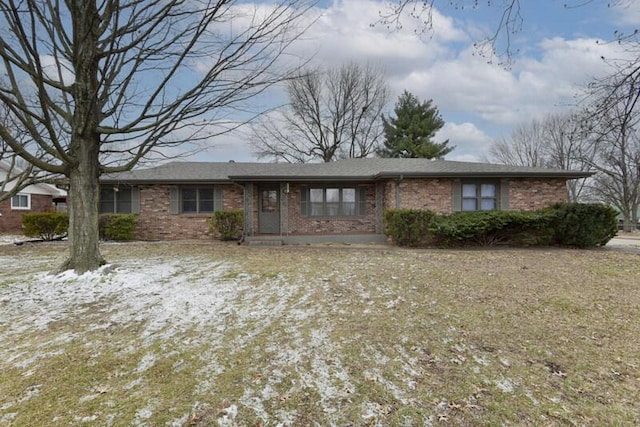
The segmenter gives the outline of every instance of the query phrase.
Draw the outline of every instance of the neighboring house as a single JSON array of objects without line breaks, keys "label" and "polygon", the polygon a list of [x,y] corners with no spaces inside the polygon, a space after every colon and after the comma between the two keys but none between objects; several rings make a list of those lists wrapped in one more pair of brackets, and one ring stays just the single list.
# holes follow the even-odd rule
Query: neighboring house
[{"label": "neighboring house", "polygon": [[587,177],[589,173],[551,169],[420,159],[349,159],[326,163],[288,164],[276,163],[222,163],[174,162],[153,168],[108,175],[101,177],[101,212],[128,212],[139,213],[137,237],[144,240],[210,238],[209,220],[215,210],[243,209],[244,214],[244,231],[247,241],[271,239],[287,243],[319,241],[357,242],[385,240],[383,218],[384,210],[400,208],[427,209],[440,213],[475,210],[535,210],[567,199],[566,180]]},{"label": "neighboring house", "polygon": [[[43,212],[56,210],[56,205],[53,200],[59,201],[64,199],[65,192],[49,184],[40,183],[28,186],[15,195],[0,202],[0,232],[21,232],[22,228],[22,215],[26,213]],[[0,190],[5,189],[1,194],[5,194],[12,191],[14,187],[14,183],[10,181],[5,183],[9,170],[9,166],[3,162],[0,162]]]}]

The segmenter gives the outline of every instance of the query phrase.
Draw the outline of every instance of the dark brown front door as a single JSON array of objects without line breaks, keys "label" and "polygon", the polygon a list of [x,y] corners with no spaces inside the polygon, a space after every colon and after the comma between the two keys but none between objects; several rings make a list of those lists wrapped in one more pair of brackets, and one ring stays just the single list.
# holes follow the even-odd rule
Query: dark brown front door
[{"label": "dark brown front door", "polygon": [[259,189],[259,233],[266,234],[280,234],[280,202],[278,186],[261,186]]}]

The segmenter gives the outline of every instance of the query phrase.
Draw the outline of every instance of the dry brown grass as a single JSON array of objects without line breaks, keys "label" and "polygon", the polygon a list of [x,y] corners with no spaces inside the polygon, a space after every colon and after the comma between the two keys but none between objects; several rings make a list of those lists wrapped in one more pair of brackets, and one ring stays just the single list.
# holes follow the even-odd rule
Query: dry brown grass
[{"label": "dry brown grass", "polygon": [[[114,301],[100,298],[39,329],[31,327],[12,335],[12,321],[21,322],[5,295],[13,288],[62,261],[61,245],[0,246],[0,309],[15,316],[0,315],[0,338],[3,349],[0,364],[0,425],[62,425],[92,423],[99,425],[383,425],[640,425],[640,255],[602,250],[413,250],[341,246],[259,248],[213,243],[180,243],[105,245],[102,252],[111,261],[133,271],[136,257],[157,265],[190,260],[188,268],[165,280],[167,287],[196,283],[209,283],[212,290],[231,284],[222,312],[209,314],[169,335],[143,333],[151,320],[145,316],[96,328],[110,321]],[[211,267],[222,262],[230,266],[221,277],[213,275]]]}]

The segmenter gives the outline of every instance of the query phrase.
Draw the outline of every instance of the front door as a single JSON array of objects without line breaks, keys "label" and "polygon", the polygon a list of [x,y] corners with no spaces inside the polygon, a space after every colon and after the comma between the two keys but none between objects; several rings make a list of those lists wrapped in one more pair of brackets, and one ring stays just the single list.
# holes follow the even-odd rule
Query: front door
[{"label": "front door", "polygon": [[279,190],[278,186],[261,186],[259,189],[259,233],[264,234],[280,234],[280,205]]}]

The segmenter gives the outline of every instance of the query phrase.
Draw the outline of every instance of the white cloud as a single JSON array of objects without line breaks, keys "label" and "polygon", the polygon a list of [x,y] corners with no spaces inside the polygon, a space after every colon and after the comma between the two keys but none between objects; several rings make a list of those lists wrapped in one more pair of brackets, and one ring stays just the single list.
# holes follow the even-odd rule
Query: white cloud
[{"label": "white cloud", "polygon": [[453,20],[440,14],[437,10],[433,10],[434,30],[432,36],[417,37],[418,22],[413,22],[414,26],[407,26],[397,31],[391,31],[384,24],[371,25],[379,21],[379,13],[384,7],[383,3],[370,0],[337,0],[325,9],[320,17],[293,47],[293,51],[301,55],[315,53],[314,63],[333,66],[353,60],[384,62],[387,66],[388,74],[394,74],[404,72],[417,62],[425,63],[453,53],[445,44],[469,39],[464,32],[454,26]]},{"label": "white cloud", "polygon": [[61,82],[66,85],[71,85],[75,80],[75,76],[73,72],[73,68],[69,62],[61,58],[50,55],[40,55],[40,60],[45,76],[50,79],[57,82]]},{"label": "white cloud", "polygon": [[490,137],[472,123],[467,122],[458,124],[448,121],[436,135],[434,139],[437,143],[449,139],[449,146],[454,146],[456,147],[451,153],[446,156],[446,160],[470,161],[477,162],[483,160],[483,156],[489,148],[493,139]]},{"label": "white cloud", "polygon": [[610,3],[609,6],[612,10],[617,23],[623,25],[635,26],[640,25],[640,8],[637,0],[618,0]]},{"label": "white cloud", "polygon": [[[514,126],[549,113],[566,111],[574,105],[576,96],[593,77],[605,74],[609,67],[600,57],[617,58],[624,54],[616,43],[603,44],[588,35],[572,39],[557,37],[550,32],[545,39],[536,39],[528,33],[529,44],[516,56],[512,70],[485,63],[487,59],[474,54],[473,43],[480,33],[486,33],[486,22],[455,20],[434,9],[434,32],[422,37],[415,34],[420,24],[417,20],[403,19],[405,26],[401,31],[391,31],[383,25],[370,26],[379,19],[385,3],[372,0],[335,0],[324,8],[316,7],[311,14],[304,16],[302,25],[310,24],[317,19],[304,35],[293,43],[290,52],[293,59],[310,58],[313,65],[338,66],[349,61],[370,62],[381,65],[387,72],[391,95],[388,112],[405,88],[423,100],[432,99],[447,123],[439,134],[439,138],[449,138],[457,148],[447,158],[461,160],[481,160],[493,138],[509,132]],[[241,140],[228,146],[250,150]],[[635,15],[635,8],[625,8],[626,14]]]}]

